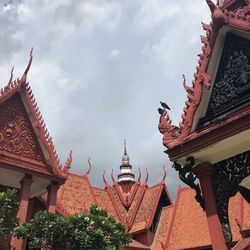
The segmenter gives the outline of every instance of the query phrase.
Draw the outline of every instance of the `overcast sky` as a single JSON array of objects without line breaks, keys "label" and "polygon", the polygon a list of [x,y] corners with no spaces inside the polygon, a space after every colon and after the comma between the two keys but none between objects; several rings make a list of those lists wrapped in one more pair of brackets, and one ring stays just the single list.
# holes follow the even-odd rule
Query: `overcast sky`
[{"label": "overcast sky", "polygon": [[93,167],[90,177],[92,184],[103,188],[102,172],[105,168],[109,180],[112,167],[118,175],[123,151],[123,139],[127,138],[127,149],[135,174],[139,166],[144,174],[146,167],[149,171],[149,185],[155,184],[163,177],[162,165],[167,166],[167,177],[166,182],[171,194],[175,196],[179,183],[177,176],[169,161],[162,145],[162,137],[157,128],[159,116],[157,110],[160,101],[166,101],[171,108],[170,114],[174,123],[179,123],[186,96],[182,84],[182,73],[186,74],[187,81],[191,83],[201,48],[200,35],[204,35],[200,22],[210,22],[210,13],[205,0],[100,0],[51,0],[9,1],[1,1],[0,18],[0,73],[1,88],[7,83],[12,65],[15,66],[14,76],[19,77],[27,65],[30,48],[34,48],[32,65],[28,78],[62,162],[66,160],[69,151],[73,149],[73,161],[72,172],[83,173],[87,168],[87,161],[90,156]]}]

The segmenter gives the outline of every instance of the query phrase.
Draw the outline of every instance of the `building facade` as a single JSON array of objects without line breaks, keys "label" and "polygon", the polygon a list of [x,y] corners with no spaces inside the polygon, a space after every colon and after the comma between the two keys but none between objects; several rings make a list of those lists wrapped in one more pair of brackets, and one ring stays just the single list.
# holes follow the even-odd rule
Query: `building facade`
[{"label": "building facade", "polygon": [[[179,188],[175,203],[170,197],[165,182],[166,170],[156,185],[148,187],[149,174],[146,170],[145,180],[141,181],[141,172],[135,177],[125,145],[119,174],[116,179],[111,172],[112,183],[108,183],[103,172],[104,189],[100,189],[90,184],[91,164],[86,172],[80,175],[69,172],[72,161],[71,152],[64,166],[60,164],[56,151],[27,80],[27,76],[32,60],[32,51],[26,70],[20,79],[13,80],[11,75],[9,82],[0,92],[0,189],[5,191],[8,186],[19,190],[20,207],[17,215],[22,223],[28,221],[36,211],[46,209],[51,212],[56,212],[66,216],[87,211],[93,203],[108,211],[109,215],[124,224],[126,231],[132,234],[133,240],[127,249],[174,249],[213,249],[217,250],[230,249],[250,249],[250,126],[250,0],[230,0],[220,1],[216,4],[206,0],[211,11],[212,23],[202,25],[207,35],[201,38],[203,45],[193,82],[189,87],[184,76],[183,84],[187,94],[187,100],[179,127],[173,125],[168,114],[168,107],[164,102],[160,110],[159,130],[163,135],[163,143],[175,170],[179,172],[180,179],[189,187]],[[12,244],[19,250],[26,248],[26,241],[12,239]]]}]

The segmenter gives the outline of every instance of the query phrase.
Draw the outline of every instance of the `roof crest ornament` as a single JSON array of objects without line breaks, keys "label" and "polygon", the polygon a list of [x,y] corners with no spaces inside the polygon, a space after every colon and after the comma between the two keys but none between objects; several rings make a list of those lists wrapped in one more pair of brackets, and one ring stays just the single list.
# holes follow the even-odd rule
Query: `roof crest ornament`
[{"label": "roof crest ornament", "polygon": [[92,168],[92,163],[91,165],[90,156],[88,159],[88,166],[89,166],[87,171],[86,172],[87,175],[89,175]]},{"label": "roof crest ornament", "polygon": [[163,184],[165,182],[166,176],[166,169],[164,165],[163,164],[163,168],[164,174],[162,180]]},{"label": "roof crest ornament", "polygon": [[73,159],[72,154],[72,150],[71,150],[65,164],[63,168],[63,171],[67,176],[69,172],[69,170],[71,167],[72,161]]},{"label": "roof crest ornament", "polygon": [[115,179],[113,173],[114,171],[112,167],[111,177],[114,184],[115,183]]},{"label": "roof crest ornament", "polygon": [[128,154],[127,153],[126,146],[126,139],[124,139],[124,155]]},{"label": "roof crest ornament", "polygon": [[211,12],[212,14],[214,10],[215,10],[217,6],[212,0],[206,0],[206,2]]},{"label": "roof crest ornament", "polygon": [[109,186],[109,185],[105,177],[105,170],[103,170],[103,181],[105,185],[105,186]]},{"label": "roof crest ornament", "polygon": [[22,91],[22,93],[33,116],[33,120],[32,125],[35,133],[39,134],[41,140],[44,145],[49,156],[48,165],[49,163],[52,167],[54,174],[64,178],[66,177],[66,174],[62,171],[62,167],[60,163],[59,158],[52,140],[40,111],[37,103],[30,86],[26,81],[27,74],[31,65],[33,56],[32,57],[32,53],[33,49],[31,49],[30,54],[30,59],[25,71],[21,79],[18,78],[12,81],[13,68],[12,70],[10,79],[8,85],[4,87],[0,90],[0,99],[8,98],[13,93]]},{"label": "roof crest ornament", "polygon": [[22,76],[20,81],[22,85],[23,84],[26,83],[27,77],[27,75],[29,71],[30,67],[32,63],[33,57],[32,52],[33,54],[33,48],[31,48],[30,53],[30,58],[27,66]]},{"label": "roof crest ornament", "polygon": [[167,109],[161,104],[163,108],[159,108],[158,111],[160,115],[158,127],[159,131],[163,134],[163,145],[169,149],[181,143],[189,134],[192,128],[193,123],[194,115],[199,105],[201,98],[203,86],[209,90],[211,81],[210,77],[205,73],[205,70],[209,60],[209,56],[211,53],[211,45],[209,40],[212,36],[212,27],[206,24],[202,24],[203,28],[206,32],[206,37],[201,38],[203,44],[202,53],[198,56],[200,57],[196,71],[194,75],[194,79],[192,82],[192,86],[187,86],[185,75],[182,75],[183,79],[183,84],[184,88],[187,93],[187,99],[185,103],[181,117],[182,119],[178,126],[173,125],[171,120]]},{"label": "roof crest ornament", "polygon": [[141,171],[139,166],[138,168],[139,174],[137,182],[140,182],[141,178]]},{"label": "roof crest ornament", "polygon": [[11,70],[10,78],[7,86],[11,86],[10,85],[12,82],[13,77],[14,65]]},{"label": "roof crest ornament", "polygon": [[149,175],[147,168],[146,169],[146,177],[144,183],[146,186],[148,181]]},{"label": "roof crest ornament", "polygon": [[50,159],[57,169],[53,168],[57,172],[59,172],[59,175],[63,173],[61,164],[51,136],[50,135],[40,111],[37,103],[30,86],[29,87],[29,83],[25,83],[25,85],[24,94],[31,110],[34,117],[33,128],[39,128],[40,136],[50,156]]}]

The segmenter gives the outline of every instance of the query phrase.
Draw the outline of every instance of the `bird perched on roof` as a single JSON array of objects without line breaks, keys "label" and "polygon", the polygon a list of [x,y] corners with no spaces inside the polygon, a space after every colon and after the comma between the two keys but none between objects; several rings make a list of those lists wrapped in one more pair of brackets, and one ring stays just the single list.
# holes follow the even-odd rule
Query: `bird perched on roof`
[{"label": "bird perched on roof", "polygon": [[158,108],[158,111],[161,116],[164,112],[165,111],[161,108]]},{"label": "bird perched on roof", "polygon": [[164,102],[160,102],[160,104],[161,104],[163,108],[170,110],[170,107]]}]

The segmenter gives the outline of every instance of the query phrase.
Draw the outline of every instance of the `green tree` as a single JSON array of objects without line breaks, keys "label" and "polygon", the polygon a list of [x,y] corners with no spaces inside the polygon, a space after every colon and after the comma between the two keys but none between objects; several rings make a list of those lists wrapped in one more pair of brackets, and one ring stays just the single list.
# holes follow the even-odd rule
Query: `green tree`
[{"label": "green tree", "polygon": [[16,229],[16,236],[24,238],[29,238],[29,248],[41,248],[48,250],[83,250],[87,249],[98,250],[107,250],[124,249],[127,244],[131,241],[131,236],[125,232],[124,226],[122,224],[118,223],[112,218],[108,217],[107,212],[96,206],[92,206],[89,212],[84,214],[78,214],[68,217],[63,217],[57,214],[49,213],[45,211],[39,211],[31,221],[22,225]]},{"label": "green tree", "polygon": [[11,249],[10,243],[10,238],[13,233],[14,229],[18,226],[18,220],[16,217],[16,213],[19,206],[19,204],[17,196],[17,190],[13,189],[7,189],[7,191],[5,192],[0,192],[0,239],[1,249]]}]

